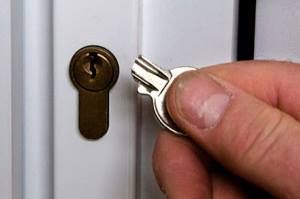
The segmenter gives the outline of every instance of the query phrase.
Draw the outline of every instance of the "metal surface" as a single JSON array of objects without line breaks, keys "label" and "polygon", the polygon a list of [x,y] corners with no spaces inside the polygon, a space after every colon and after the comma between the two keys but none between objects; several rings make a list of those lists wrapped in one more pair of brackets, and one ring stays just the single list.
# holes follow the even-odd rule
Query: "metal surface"
[{"label": "metal surface", "polygon": [[79,128],[82,135],[88,139],[99,139],[107,132],[109,123],[109,91],[117,81],[119,70],[119,66],[117,61],[113,54],[108,50],[99,46],[87,46],[77,51],[72,58],[70,65],[70,76],[73,83],[79,92]]},{"label": "metal surface", "polygon": [[178,76],[183,73],[189,71],[196,69],[192,67],[180,67],[173,69],[169,71],[168,70],[164,70],[158,66],[152,63],[141,55],[136,59],[132,69],[132,75],[137,82],[139,83],[138,88],[138,93],[141,94],[150,96],[152,99],[154,109],[156,117],[162,126],[166,128],[172,132],[178,135],[184,135],[172,120],[169,115],[166,108],[165,103],[165,99],[167,91],[174,80]]}]

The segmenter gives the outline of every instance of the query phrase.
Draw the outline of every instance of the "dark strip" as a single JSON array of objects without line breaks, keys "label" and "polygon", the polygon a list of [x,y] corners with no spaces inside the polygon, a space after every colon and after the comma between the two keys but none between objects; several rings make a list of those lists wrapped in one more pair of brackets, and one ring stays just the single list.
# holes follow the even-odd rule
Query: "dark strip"
[{"label": "dark strip", "polygon": [[239,0],[238,17],[237,48],[237,60],[250,60],[254,59],[254,54],[255,32],[255,24],[256,4],[256,0]]}]

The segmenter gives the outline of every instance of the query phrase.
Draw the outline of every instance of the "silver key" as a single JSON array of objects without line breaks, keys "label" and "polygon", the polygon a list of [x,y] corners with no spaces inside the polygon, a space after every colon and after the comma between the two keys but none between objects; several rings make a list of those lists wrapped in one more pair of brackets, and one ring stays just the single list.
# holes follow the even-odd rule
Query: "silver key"
[{"label": "silver key", "polygon": [[154,109],[156,117],[162,126],[166,128],[172,132],[178,135],[184,135],[172,120],[169,115],[166,108],[165,103],[165,99],[167,91],[174,80],[178,76],[184,72],[196,69],[192,67],[180,67],[170,70],[164,70],[158,66],[152,63],[141,55],[136,59],[132,69],[132,75],[138,83],[138,93],[144,95],[149,95],[152,99]]}]

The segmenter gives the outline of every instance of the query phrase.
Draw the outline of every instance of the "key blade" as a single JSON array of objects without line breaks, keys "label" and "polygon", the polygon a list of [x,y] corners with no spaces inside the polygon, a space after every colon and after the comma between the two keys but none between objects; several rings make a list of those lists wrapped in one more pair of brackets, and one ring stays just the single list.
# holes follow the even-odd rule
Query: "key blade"
[{"label": "key blade", "polygon": [[[135,61],[135,62],[132,68],[132,75],[135,79],[137,81],[143,85],[150,94],[152,90],[153,91],[161,91],[165,86],[168,82],[171,77],[170,71],[166,71],[162,69],[156,65],[152,63],[140,55]],[[144,91],[140,93],[144,95]],[[145,89],[140,89],[143,90]]]},{"label": "key blade", "polygon": [[171,75],[169,71],[166,71],[161,68],[147,59],[141,55],[139,55],[137,59],[135,61],[136,64],[142,66],[147,70],[152,73],[155,74],[160,77],[167,80],[171,78]]},{"label": "key blade", "polygon": [[[155,87],[156,86],[150,83],[152,82],[146,80],[150,78],[145,78],[141,76],[145,76],[146,73],[142,69],[137,66],[134,65],[132,69],[132,75],[137,82],[141,84],[139,85],[145,86],[152,90],[159,90]],[[135,67],[135,71],[134,69]]]},{"label": "key blade", "polygon": [[151,90],[146,87],[142,84],[139,83],[137,88],[137,92],[142,95],[147,95],[151,96]]}]

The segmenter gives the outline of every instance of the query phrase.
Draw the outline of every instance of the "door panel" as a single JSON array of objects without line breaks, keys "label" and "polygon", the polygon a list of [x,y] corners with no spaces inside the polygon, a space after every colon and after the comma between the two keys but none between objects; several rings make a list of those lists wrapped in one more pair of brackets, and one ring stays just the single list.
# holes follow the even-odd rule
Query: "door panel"
[{"label": "door panel", "polygon": [[0,17],[0,25],[1,29],[0,34],[0,58],[1,62],[0,71],[1,69],[0,78],[0,87],[1,91],[0,102],[0,123],[1,128],[0,149],[0,187],[0,198],[6,198],[10,199],[12,196],[12,157],[11,124],[11,29],[11,25],[10,0],[5,0],[1,2]]},{"label": "door panel", "polygon": [[[135,160],[136,133],[135,110],[135,86],[130,76],[130,70],[132,62],[137,55],[138,43],[138,0],[113,0],[107,1],[101,0],[79,1],[67,0],[63,1],[55,0],[54,5],[54,97],[54,157],[55,199],[80,199],[84,198],[95,199],[103,198],[108,199],[115,199],[119,198],[130,199],[135,198]],[[120,66],[120,74],[117,83],[111,90],[109,96],[110,108],[108,133],[98,141],[89,141],[81,137],[78,128],[78,92],[71,83],[68,72],[70,59],[77,49],[90,44],[99,45],[105,47],[115,54]]]},{"label": "door panel", "polygon": [[300,20],[299,22],[300,14],[299,10],[300,8],[300,1],[296,0],[283,1],[281,0],[258,0],[257,3],[256,26],[255,47],[255,59],[274,59],[296,61],[300,61],[300,27]]},{"label": "door panel", "polygon": [[[171,68],[177,66],[189,65],[194,66],[203,66],[232,61],[235,57],[236,4],[235,0],[226,1],[220,0],[207,1],[191,0],[184,1],[180,0],[168,0],[164,1],[158,0],[143,0],[142,35],[142,54],[147,57],[152,61],[165,68]],[[140,173],[139,177],[140,189],[140,198],[144,199],[159,198],[164,198],[155,182],[154,176],[152,170],[151,158],[157,132],[160,128],[154,117],[150,99],[146,97],[139,98],[142,102],[140,134],[140,143],[139,147],[140,155]]]},{"label": "door panel", "polygon": [[22,13],[22,44],[20,45],[22,49],[22,63],[24,80],[22,86],[24,95],[23,102],[23,126],[22,133],[24,134],[22,151],[23,159],[23,184],[24,190],[23,197],[26,199],[53,199],[53,178],[52,165],[53,161],[52,157],[53,153],[53,120],[53,110],[52,101],[53,97],[52,90],[53,79],[52,53],[52,8],[51,10],[52,2],[49,0],[28,0],[23,2]]}]

